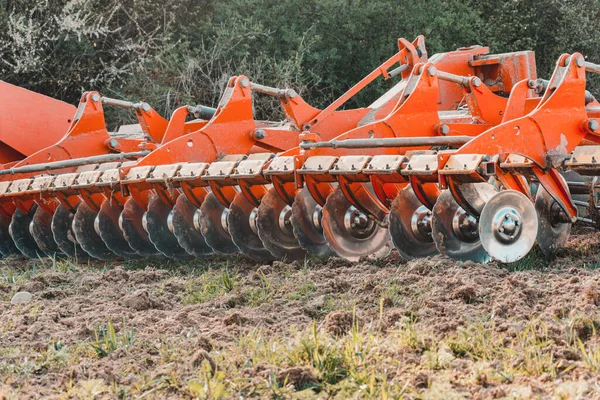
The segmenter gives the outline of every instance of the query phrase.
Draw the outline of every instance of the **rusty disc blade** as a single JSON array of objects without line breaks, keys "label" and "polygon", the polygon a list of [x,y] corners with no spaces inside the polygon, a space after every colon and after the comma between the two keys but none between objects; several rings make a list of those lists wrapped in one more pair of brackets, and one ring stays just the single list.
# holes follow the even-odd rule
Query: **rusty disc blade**
[{"label": "rusty disc blade", "polygon": [[393,244],[403,258],[410,260],[434,255],[439,253],[432,238],[431,229],[431,211],[426,208],[417,198],[411,187],[407,187],[402,189],[391,205],[389,217],[389,229]]},{"label": "rusty disc blade", "polygon": [[388,255],[393,247],[388,229],[377,224],[369,219],[351,205],[340,189],[336,188],[327,199],[323,212],[322,222],[324,235],[331,248],[337,255],[350,261],[357,261],[364,257],[377,259]]},{"label": "rusty disc blade", "polygon": [[292,213],[291,222],[294,234],[302,248],[308,252],[312,257],[323,258],[327,258],[336,254],[331,249],[324,236],[321,224],[322,218],[322,208],[314,199],[308,189],[304,188],[296,194],[292,207]]},{"label": "rusty disc blade", "polygon": [[119,225],[123,233],[123,236],[133,250],[134,249],[140,255],[149,257],[152,256],[157,256],[161,254],[152,243],[149,239],[148,235],[144,228],[143,222],[145,211],[133,198],[129,198],[126,202],[119,218]]},{"label": "rusty disc blade", "polygon": [[247,199],[241,191],[235,197],[229,208],[228,221],[229,231],[233,241],[242,253],[245,254],[258,261],[265,262],[275,261],[275,257],[265,248],[257,233],[256,218],[258,210]]},{"label": "rusty disc blade", "polygon": [[134,259],[142,257],[137,252],[130,247],[123,234],[119,226],[119,218],[122,211],[122,208],[117,205],[113,204],[106,199],[103,203],[97,216],[97,226],[99,235],[108,248],[119,257]]},{"label": "rusty disc blade", "polygon": [[116,258],[116,254],[111,251],[102,240],[95,228],[96,222],[97,212],[92,209],[89,205],[84,202],[82,202],[78,207],[74,217],[72,225],[73,231],[78,242],[86,253],[88,253],[91,257],[102,260],[111,260]]},{"label": "rusty disc blade", "polygon": [[54,239],[51,226],[53,217],[53,215],[49,214],[40,207],[38,207],[34,214],[31,226],[30,226],[31,234],[41,251],[50,256],[58,256],[63,255]]},{"label": "rusty disc blade", "polygon": [[150,198],[146,215],[146,230],[151,241],[160,252],[167,257],[177,260],[190,260],[194,258],[183,249],[179,244],[176,237],[169,228],[169,222],[170,214],[172,210],[162,201],[158,195],[152,194]]},{"label": "rusty disc blade", "polygon": [[55,211],[52,219],[51,228],[54,239],[61,251],[66,255],[73,258],[78,261],[87,261],[90,257],[81,247],[77,241],[72,230],[72,223],[74,216],[74,214],[61,204]]},{"label": "rusty disc blade", "polygon": [[0,215],[0,254],[4,257],[8,257],[14,255],[22,255],[22,254],[15,245],[9,233],[9,226],[11,219],[7,218],[6,216]]},{"label": "rusty disc blade", "polygon": [[293,260],[304,260],[307,255],[306,251],[301,247],[297,239],[294,235],[291,220],[292,211],[291,206],[284,202],[272,187],[262,199],[257,214],[257,222],[258,234],[264,246],[272,255],[278,259]]},{"label": "rusty disc blade", "polygon": [[180,246],[184,248],[187,253],[197,257],[204,257],[214,253],[212,249],[207,243],[201,232],[199,221],[200,210],[193,205],[185,195],[180,195],[177,199],[176,203],[172,211],[172,218],[173,232],[177,239]]},{"label": "rusty disc blade", "polygon": [[46,256],[38,247],[30,231],[30,225],[38,205],[34,205],[30,211],[26,214],[22,213],[18,208],[13,214],[9,228],[9,232],[16,246],[22,254],[29,258],[38,258]]},{"label": "rusty disc blade", "polygon": [[233,242],[227,227],[227,215],[229,211],[224,205],[219,202],[214,193],[210,193],[206,197],[201,207],[200,219],[201,231],[208,245],[216,252],[222,254],[232,254],[238,251],[237,247]]},{"label": "rusty disc blade", "polygon": [[466,213],[458,204],[450,192],[446,189],[438,198],[432,212],[432,237],[440,253],[454,259],[465,261],[472,261],[484,263],[489,262],[491,258],[484,249],[479,238],[478,224],[476,219]]}]

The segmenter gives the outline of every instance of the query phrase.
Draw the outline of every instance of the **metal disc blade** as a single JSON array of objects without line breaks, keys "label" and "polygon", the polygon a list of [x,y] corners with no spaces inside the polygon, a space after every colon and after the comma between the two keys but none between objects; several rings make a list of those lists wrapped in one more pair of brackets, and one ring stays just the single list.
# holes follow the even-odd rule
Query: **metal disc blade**
[{"label": "metal disc blade", "polygon": [[154,194],[150,198],[146,215],[146,230],[150,239],[155,246],[161,253],[170,258],[178,260],[190,260],[194,258],[184,250],[179,244],[176,238],[169,228],[169,216],[171,209],[162,201],[158,195]]},{"label": "metal disc blade", "polygon": [[176,203],[174,207],[172,216],[173,232],[177,239],[180,246],[184,248],[187,253],[197,257],[204,257],[213,253],[212,248],[207,244],[205,239],[200,230],[199,217],[200,210],[193,205],[186,196],[180,195],[177,199]]},{"label": "metal disc blade", "polygon": [[264,246],[257,233],[256,220],[258,210],[247,199],[241,191],[235,197],[229,208],[228,221],[228,228],[233,241],[242,253],[245,254],[258,261],[265,262],[273,261],[276,259]]},{"label": "metal disc blade", "polygon": [[95,221],[98,213],[83,201],[78,207],[74,217],[72,225],[73,231],[78,242],[86,253],[88,253],[91,257],[102,260],[110,260],[115,258],[116,256],[106,245],[96,231],[95,226]]},{"label": "metal disc blade", "polygon": [[571,222],[566,219],[561,218],[562,209],[543,187],[539,186],[536,196],[535,207],[537,213],[539,225],[537,236],[538,245],[543,253],[548,256],[553,256],[557,250],[566,246],[571,230]]},{"label": "metal disc blade", "polygon": [[106,199],[103,203],[97,216],[97,226],[99,235],[108,248],[119,257],[128,258],[140,258],[141,256],[129,246],[119,226],[119,218],[123,208],[113,204]]},{"label": "metal disc blade", "polygon": [[307,255],[306,251],[299,244],[298,239],[294,236],[293,229],[291,225],[291,207],[282,200],[277,193],[272,187],[263,198],[258,209],[256,222],[258,230],[258,234],[264,246],[272,255],[278,259],[295,260],[303,260]]},{"label": "metal disc blade", "polygon": [[489,262],[491,258],[481,244],[476,220],[465,212],[458,204],[450,192],[445,190],[438,198],[432,212],[432,236],[438,250],[443,254],[451,258],[466,261],[474,261],[484,263]]},{"label": "metal disc blade", "polygon": [[53,236],[51,227],[53,215],[49,214],[41,208],[39,206],[34,214],[31,226],[30,226],[31,234],[39,248],[46,254],[50,256],[62,255],[63,254],[60,250]]},{"label": "metal disc blade", "polygon": [[412,259],[425,257],[434,255],[439,253],[432,238],[431,229],[431,212],[419,201],[411,187],[407,187],[401,190],[392,203],[389,216],[389,231],[394,245],[402,257],[406,259]]},{"label": "metal disc blade", "polygon": [[328,198],[323,209],[323,217],[322,222],[324,235],[332,250],[341,257],[351,261],[357,261],[362,257],[376,259],[388,255],[393,247],[388,229],[374,223],[352,206],[338,187]]},{"label": "metal disc blade", "polygon": [[308,252],[312,257],[325,258],[335,255],[325,239],[321,225],[322,215],[322,208],[314,199],[305,187],[296,194],[292,208],[292,212],[291,223],[293,228],[293,232],[302,248]]},{"label": "metal disc blade", "polygon": [[133,198],[129,198],[126,202],[123,210],[119,218],[119,225],[121,228],[124,237],[132,249],[142,256],[155,256],[160,255],[156,248],[149,239],[143,225],[143,220],[145,211]]},{"label": "metal disc blade", "polygon": [[12,255],[22,255],[22,254],[15,245],[13,240],[9,233],[9,225],[12,220],[2,215],[0,215],[0,254],[4,257],[8,257]]},{"label": "metal disc blade", "polygon": [[29,258],[35,258],[44,257],[45,255],[38,247],[30,232],[30,227],[37,205],[33,205],[35,206],[30,210],[28,214],[24,214],[18,208],[13,214],[9,228],[9,232],[16,246],[22,254]]},{"label": "metal disc blade", "polygon": [[534,204],[526,195],[514,190],[505,190],[497,194],[487,202],[482,211],[479,222],[479,232],[482,245],[490,256],[502,262],[515,262],[527,255],[535,243],[538,231],[538,220]]},{"label": "metal disc blade", "polygon": [[209,246],[216,252],[222,254],[232,254],[238,251],[237,247],[233,242],[231,237],[226,227],[226,221],[228,210],[221,204],[213,193],[209,193],[206,197],[201,207],[201,212],[199,217],[201,228],[201,232]]},{"label": "metal disc blade", "polygon": [[86,261],[91,257],[83,250],[77,241],[72,230],[72,223],[74,216],[74,214],[61,204],[55,211],[52,219],[51,228],[54,239],[61,251],[68,256],[73,258],[78,261]]}]

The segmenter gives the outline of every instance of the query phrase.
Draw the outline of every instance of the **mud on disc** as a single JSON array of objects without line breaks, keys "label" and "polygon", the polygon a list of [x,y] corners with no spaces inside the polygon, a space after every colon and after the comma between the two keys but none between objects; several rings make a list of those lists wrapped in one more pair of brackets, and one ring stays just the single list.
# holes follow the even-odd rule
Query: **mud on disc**
[{"label": "mud on disc", "polygon": [[148,235],[144,228],[143,223],[144,215],[145,211],[133,198],[129,198],[126,202],[119,218],[119,225],[123,233],[123,236],[130,246],[133,249],[139,254],[146,257],[157,256],[161,254],[152,243],[149,239]]},{"label": "mud on disc", "polygon": [[155,246],[157,250],[167,257],[177,260],[190,260],[194,258],[183,249],[179,244],[176,237],[169,228],[169,219],[172,210],[162,201],[158,195],[154,194],[150,196],[148,207],[146,214],[146,230],[151,241]]},{"label": "mud on disc", "polygon": [[15,211],[9,225],[9,233],[14,242],[15,245],[23,255],[32,259],[46,256],[41,250],[40,250],[32,236],[30,230],[30,225],[38,205],[34,205],[28,213],[26,214],[17,209]]},{"label": "mud on disc", "polygon": [[241,252],[258,261],[265,262],[273,261],[276,259],[264,246],[257,233],[256,220],[258,210],[247,199],[241,191],[235,197],[229,208],[228,221],[229,232],[233,241]]},{"label": "mud on disc", "polygon": [[341,257],[351,261],[357,261],[362,257],[377,259],[388,255],[393,247],[388,229],[377,224],[368,218],[353,206],[346,198],[340,188],[336,188],[327,199],[323,212],[323,229],[324,235],[332,250]]},{"label": "mud on disc", "polygon": [[322,219],[322,208],[314,199],[308,189],[304,188],[296,194],[292,207],[292,213],[291,222],[294,234],[302,248],[308,252],[311,256],[319,258],[327,258],[336,254],[331,249],[324,236],[321,223]]},{"label": "mud on disc", "polygon": [[81,247],[77,241],[72,230],[72,223],[74,216],[74,214],[61,204],[55,211],[52,219],[51,228],[54,239],[61,251],[66,255],[73,258],[77,261],[87,261],[90,257]]},{"label": "mud on disc", "polygon": [[74,217],[72,225],[73,231],[78,242],[86,253],[88,253],[91,257],[102,260],[111,260],[116,258],[116,254],[111,251],[106,245],[96,230],[96,222],[97,212],[92,209],[87,203],[82,202],[78,207]]},{"label": "mud on disc", "polygon": [[174,207],[172,216],[173,232],[177,239],[180,246],[184,248],[188,254],[198,257],[204,257],[214,253],[212,249],[207,243],[201,232],[200,219],[200,210],[193,205],[185,195],[180,195],[177,199],[176,203]]},{"label": "mud on disc", "polygon": [[296,260],[304,260],[308,253],[300,245],[294,234],[291,222],[292,208],[280,198],[275,189],[271,188],[263,198],[258,208],[257,221],[258,234],[265,248],[276,258],[289,261]]},{"label": "mud on disc", "polygon": [[239,251],[237,247],[234,243],[228,231],[227,222],[227,215],[229,211],[224,205],[219,202],[214,193],[210,193],[206,197],[201,207],[201,212],[199,216],[201,227],[201,232],[209,246],[216,252],[222,254],[232,254]]}]

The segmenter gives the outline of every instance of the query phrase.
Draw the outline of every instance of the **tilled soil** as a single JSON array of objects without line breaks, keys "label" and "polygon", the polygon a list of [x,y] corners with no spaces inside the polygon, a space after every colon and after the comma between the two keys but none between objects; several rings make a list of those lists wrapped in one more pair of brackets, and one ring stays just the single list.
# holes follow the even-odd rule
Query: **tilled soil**
[{"label": "tilled soil", "polygon": [[[583,231],[571,236],[569,248],[550,261],[535,253],[513,265],[459,263],[440,256],[405,263],[394,254],[377,262],[349,263],[333,258],[325,262],[255,264],[245,258],[211,259],[192,265],[153,261],[76,265],[70,262],[3,260],[0,269],[0,398],[236,398],[241,397],[266,398],[378,398],[386,396],[398,398],[600,398],[600,339],[596,330],[600,322],[600,235]],[[11,305],[13,294],[22,291],[34,294],[31,302]]]}]

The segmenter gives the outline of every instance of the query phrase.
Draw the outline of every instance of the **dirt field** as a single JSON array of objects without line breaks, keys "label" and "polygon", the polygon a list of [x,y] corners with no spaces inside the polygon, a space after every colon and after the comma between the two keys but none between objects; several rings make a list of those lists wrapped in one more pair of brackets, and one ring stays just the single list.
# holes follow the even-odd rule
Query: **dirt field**
[{"label": "dirt field", "polygon": [[[325,263],[278,263],[260,266],[242,258],[212,259],[193,265],[154,261],[83,265],[69,262],[2,260],[0,270],[0,398],[240,398],[468,398],[600,398],[600,336],[595,332],[600,322],[600,235],[581,231],[570,240],[570,249],[549,262],[536,253],[513,265],[458,263],[439,257],[405,263],[393,255],[379,262],[350,264],[334,258]],[[11,305],[13,295],[20,290],[34,294],[31,302]]]}]

